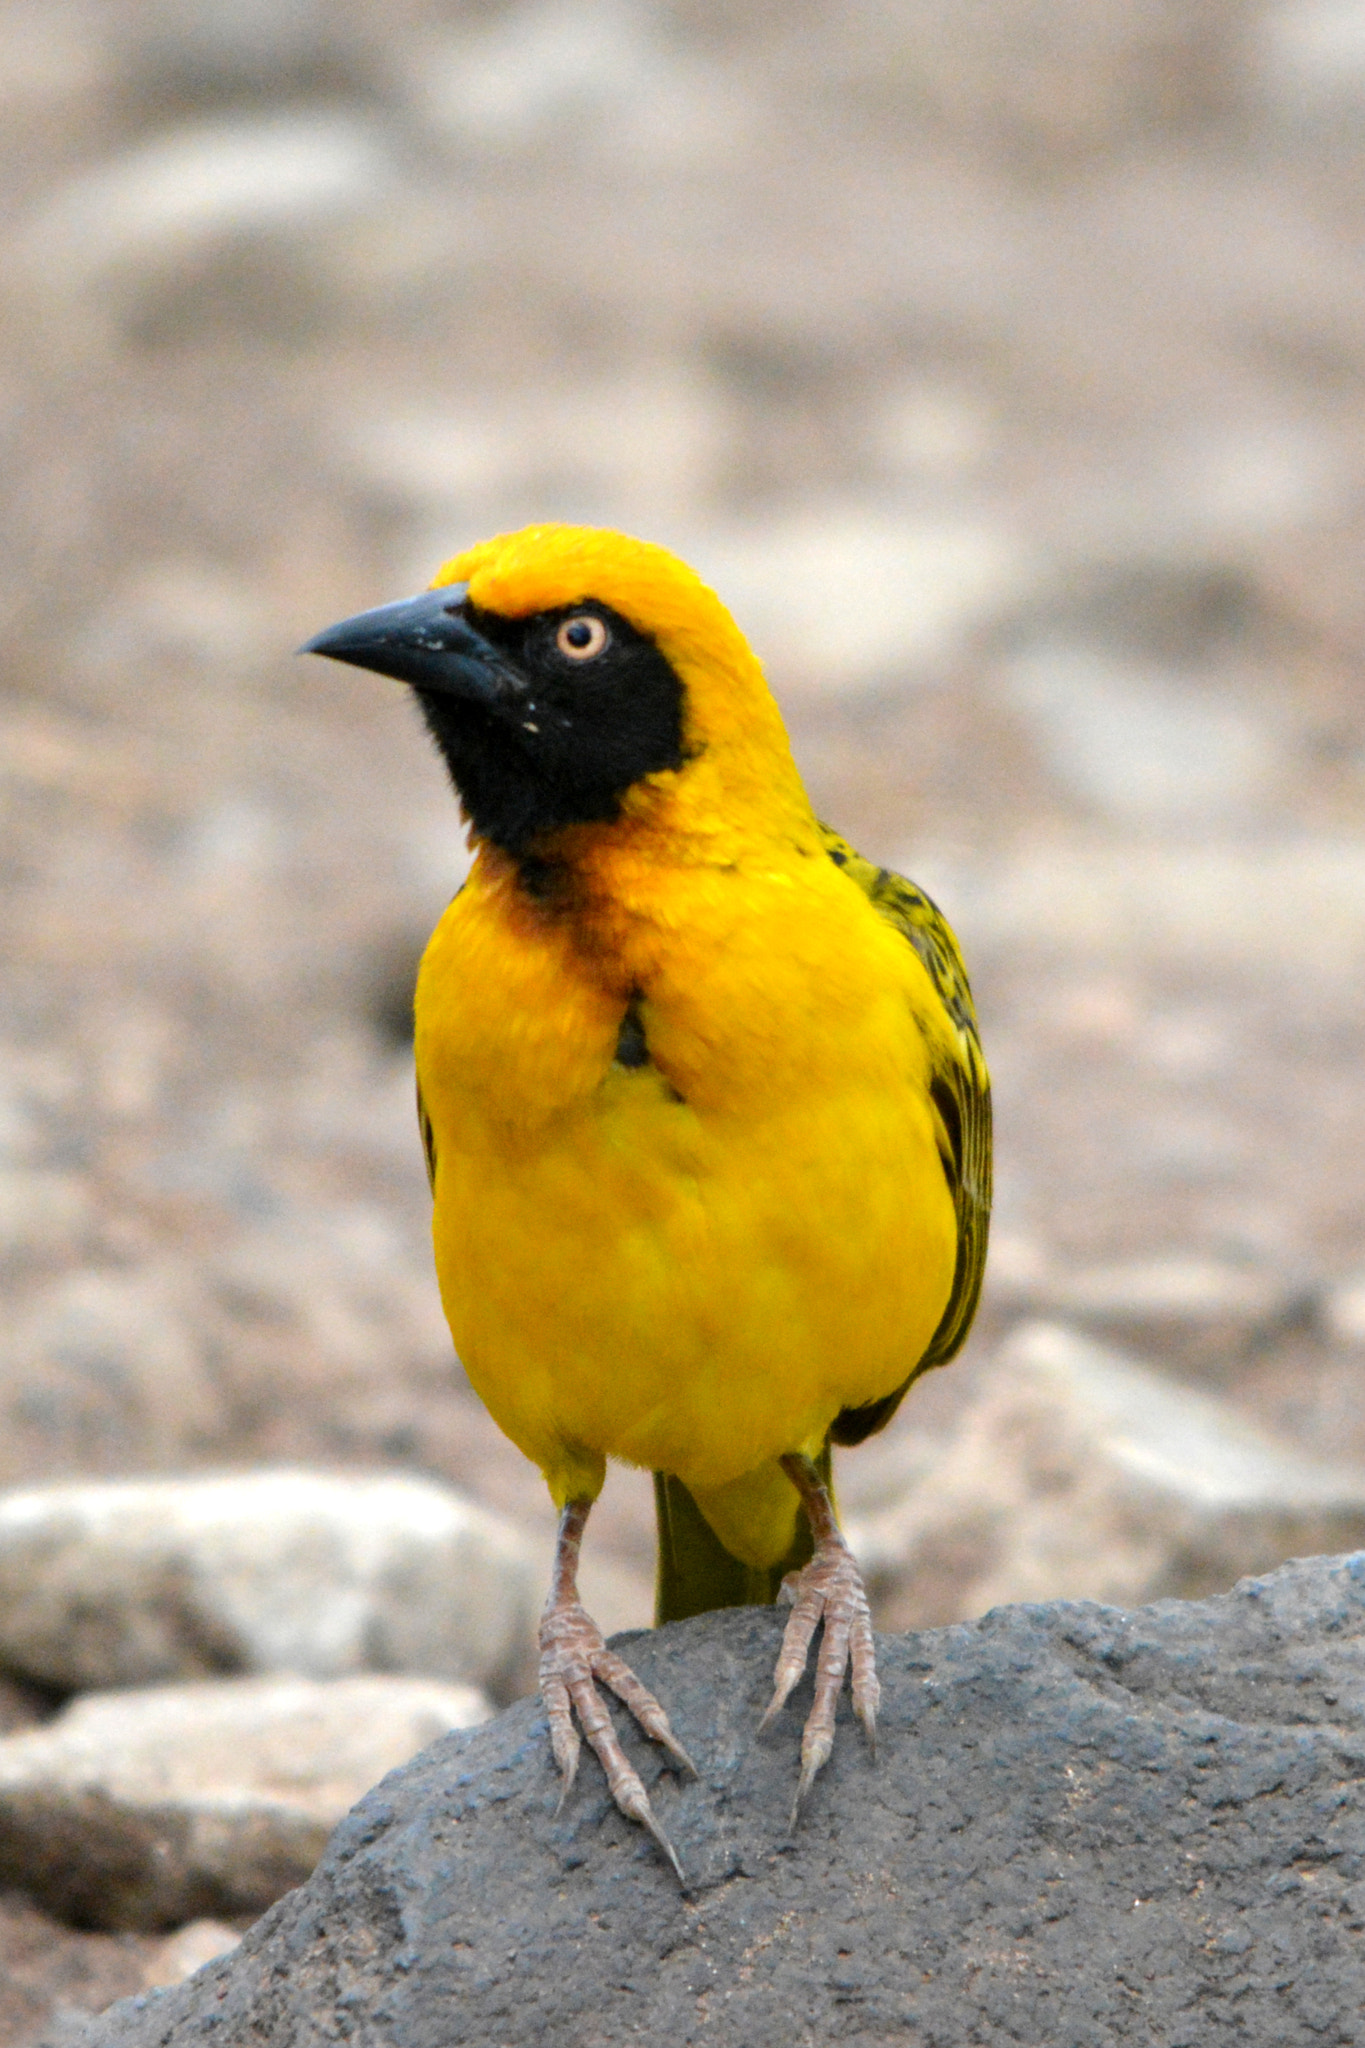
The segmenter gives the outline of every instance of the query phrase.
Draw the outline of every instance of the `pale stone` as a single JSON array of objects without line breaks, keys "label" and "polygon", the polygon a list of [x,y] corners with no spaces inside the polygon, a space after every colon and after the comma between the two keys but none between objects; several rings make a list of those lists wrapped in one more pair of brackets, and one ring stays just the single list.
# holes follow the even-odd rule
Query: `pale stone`
[{"label": "pale stone", "polygon": [[1365,969],[1365,844],[1351,837],[1310,834],[1258,837],[1254,845],[1210,840],[1207,835],[1134,837],[1075,830],[1041,835],[1013,850],[1005,861],[944,859],[925,847],[903,849],[890,864],[921,877],[953,911],[953,924],[969,950],[1015,945],[1022,931],[1037,945],[1083,954],[1093,969],[1153,960],[1194,965],[1206,976],[1242,972],[1312,974],[1334,992],[1353,984]]},{"label": "pale stone", "polygon": [[1019,654],[1004,670],[1010,697],[1031,722],[1043,758],[1062,786],[1082,801],[1126,824],[1209,822],[1243,817],[1274,788],[1283,760],[1282,738],[1274,723],[1246,701],[1246,691],[1214,686],[1178,669],[1102,645],[1048,636]]},{"label": "pale stone", "polygon": [[422,521],[410,573],[414,588],[426,582],[472,502],[489,507],[489,516],[512,519],[551,492],[569,491],[586,506],[630,505],[633,518],[668,538],[675,522],[695,518],[731,459],[735,426],[730,405],[716,380],[685,359],[664,360],[603,381],[547,379],[542,389],[505,404],[492,397],[436,409],[414,406],[343,423],[340,457],[379,502],[412,509]]},{"label": "pale stone", "polygon": [[537,1560],[519,1530],[445,1486],[412,1477],[352,1477],[286,1470],[219,1478],[54,1486],[0,1495],[0,1666],[45,1685],[75,1690],[231,1672],[294,1672],[322,1679],[370,1670],[416,1672],[478,1684],[506,1698],[529,1682],[541,1585]]},{"label": "pale stone", "polygon": [[667,32],[658,9],[625,0],[526,0],[508,10],[470,15],[471,27],[419,46],[418,61],[407,71],[412,95],[432,123],[472,150],[505,155],[557,133],[608,156],[681,166],[735,161],[760,115],[761,78],[737,74]]},{"label": "pale stone", "polygon": [[1256,47],[1263,89],[1273,110],[1294,125],[1344,127],[1358,117],[1365,98],[1365,7],[1357,0],[1282,0],[1266,9],[1257,24]]},{"label": "pale stone", "polygon": [[1353,1347],[1365,1347],[1365,1277],[1360,1277],[1331,1291],[1324,1302],[1324,1319],[1330,1335],[1339,1343]]},{"label": "pale stone", "polygon": [[995,449],[998,439],[992,406],[981,394],[954,387],[915,383],[891,389],[876,408],[870,424],[869,449],[874,458],[894,474],[914,481],[951,479],[978,467]]},{"label": "pale stone", "polygon": [[[719,591],[776,680],[808,692],[835,695],[895,676],[935,673],[961,653],[969,637],[1020,600],[1032,588],[1038,570],[1028,548],[1009,531],[977,520],[908,518],[893,505],[831,498],[749,526],[713,524],[687,539],[683,550],[706,581]],[[841,604],[828,602],[830,588],[841,590]]]},{"label": "pale stone", "polygon": [[375,134],[351,115],[309,112],[206,120],[159,137],[78,175],[55,195],[29,227],[22,246],[31,265],[47,276],[82,286],[122,270],[160,274],[222,243],[261,235],[309,233],[321,222],[371,201],[383,190],[387,166]]},{"label": "pale stone", "polygon": [[369,1676],[321,1683],[301,1678],[237,1679],[86,1695],[42,1728],[0,1739],[0,1883],[22,1888],[56,1914],[105,1927],[156,1928],[207,1915],[257,1913],[310,1873],[332,1829],[358,1797],[386,1773],[450,1729],[475,1725],[491,1712],[487,1699],[473,1688],[410,1678]]},{"label": "pale stone", "polygon": [[160,1943],[148,1958],[144,1967],[144,1984],[146,1989],[156,1989],[183,1982],[200,1968],[235,1948],[240,1938],[236,1930],[222,1921],[205,1917],[190,1922]]},{"label": "pale stone", "polygon": [[850,1523],[849,1536],[864,1566],[882,1626],[896,1628],[964,1618],[1005,1602],[1076,1598],[1127,1604],[1165,1596],[1199,1597],[1295,1556],[1353,1549],[1365,1543],[1365,1471],[1314,1461],[1269,1438],[1223,1402],[1187,1388],[1060,1325],[1030,1321],[1008,1338],[935,1469],[895,1507]]},{"label": "pale stone", "polygon": [[1265,1268],[1192,1255],[1170,1256],[1069,1269],[1053,1268],[1040,1258],[1031,1268],[1009,1256],[992,1276],[992,1292],[997,1305],[1027,1308],[1037,1315],[1057,1315],[1146,1349],[1174,1348],[1207,1356],[1234,1354],[1264,1340],[1310,1314],[1311,1298],[1305,1283]]},{"label": "pale stone", "polygon": [[78,1175],[41,1170],[19,1170],[0,1174],[0,1257],[15,1258],[71,1257],[91,1219],[91,1205],[88,1184]]}]

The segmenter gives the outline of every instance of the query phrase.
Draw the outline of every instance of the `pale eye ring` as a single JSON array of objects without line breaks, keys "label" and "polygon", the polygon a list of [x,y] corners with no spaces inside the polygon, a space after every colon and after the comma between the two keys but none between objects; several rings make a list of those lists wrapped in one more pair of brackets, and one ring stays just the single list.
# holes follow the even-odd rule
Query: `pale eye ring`
[{"label": "pale eye ring", "polygon": [[565,619],[557,629],[555,645],[560,654],[574,662],[583,662],[594,658],[604,650],[610,637],[606,624],[592,613],[582,613]]}]

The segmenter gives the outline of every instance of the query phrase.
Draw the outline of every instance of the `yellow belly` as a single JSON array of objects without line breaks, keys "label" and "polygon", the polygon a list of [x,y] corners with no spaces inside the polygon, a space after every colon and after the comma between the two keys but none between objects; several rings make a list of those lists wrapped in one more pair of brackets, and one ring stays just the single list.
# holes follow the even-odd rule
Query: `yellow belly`
[{"label": "yellow belly", "polygon": [[541,1467],[557,1499],[597,1491],[607,1456],[674,1473],[697,1492],[722,1487],[787,1451],[817,1446],[839,1408],[873,1400],[901,1383],[921,1357],[949,1296],[955,1256],[955,1217],[935,1142],[924,1045],[912,1012],[919,963],[894,933],[890,948],[844,962],[831,988],[819,947],[784,944],[780,912],[791,907],[776,884],[772,918],[750,891],[743,927],[753,940],[699,949],[652,983],[645,1024],[658,1066],[625,1069],[612,1061],[622,1001],[583,965],[580,948],[553,926],[520,929],[509,953],[491,903],[458,899],[432,942],[419,990],[418,1068],[437,1143],[434,1233],[438,1279],[455,1343],[472,1383],[505,1433]]}]

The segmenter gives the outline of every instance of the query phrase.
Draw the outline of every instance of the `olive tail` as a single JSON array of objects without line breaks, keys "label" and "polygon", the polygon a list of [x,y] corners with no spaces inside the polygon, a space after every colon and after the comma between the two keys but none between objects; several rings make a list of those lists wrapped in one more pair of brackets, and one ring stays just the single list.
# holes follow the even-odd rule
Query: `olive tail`
[{"label": "olive tail", "polygon": [[[731,1556],[711,1529],[687,1488],[672,1475],[654,1473],[657,1532],[656,1626],[722,1607],[773,1604],[786,1574],[802,1567],[813,1554],[813,1540],[805,1513],[797,1513],[793,1543],[785,1556],[771,1567],[754,1568]],[[822,1479],[830,1484],[831,1456],[828,1441],[815,1463]]]}]

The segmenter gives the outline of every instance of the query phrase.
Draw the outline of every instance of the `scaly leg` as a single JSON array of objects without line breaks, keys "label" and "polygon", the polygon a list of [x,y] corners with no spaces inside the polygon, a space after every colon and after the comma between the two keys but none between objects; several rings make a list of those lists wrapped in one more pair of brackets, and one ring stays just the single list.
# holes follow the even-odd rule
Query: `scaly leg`
[{"label": "scaly leg", "polygon": [[548,1713],[553,1753],[562,1775],[561,1811],[574,1781],[582,1743],[572,1721],[574,1711],[605,1773],[612,1797],[620,1812],[647,1829],[667,1857],[682,1884],[686,1882],[679,1859],[653,1813],[641,1779],[627,1759],[594,1681],[599,1679],[617,1695],[647,1735],[665,1747],[674,1760],[696,1775],[695,1767],[676,1738],[660,1704],[623,1661],[606,1647],[601,1633],[579,1601],[576,1584],[580,1546],[592,1502],[582,1499],[569,1502],[561,1512],[550,1591],[540,1625],[539,1689]]},{"label": "scaly leg", "polygon": [[823,1616],[824,1626],[816,1673],[813,1705],[803,1732],[800,1777],[791,1816],[793,1827],[814,1779],[832,1752],[837,1702],[851,1660],[853,1705],[875,1756],[877,1711],[880,1699],[869,1607],[858,1566],[838,1527],[829,1492],[809,1458],[790,1454],[779,1461],[798,1490],[815,1538],[815,1551],[808,1565],[784,1579],[780,1597],[793,1605],[775,1672],[775,1692],[760,1725],[765,1730],[783,1706],[804,1671],[815,1628]]}]

